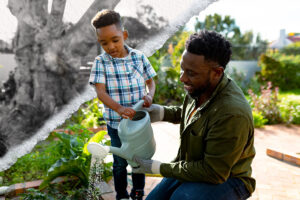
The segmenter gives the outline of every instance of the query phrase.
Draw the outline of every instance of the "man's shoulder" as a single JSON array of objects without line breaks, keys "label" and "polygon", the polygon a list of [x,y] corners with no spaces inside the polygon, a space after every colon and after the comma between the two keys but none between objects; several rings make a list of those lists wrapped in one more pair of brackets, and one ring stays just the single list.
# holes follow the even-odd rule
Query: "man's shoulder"
[{"label": "man's shoulder", "polygon": [[228,114],[234,115],[238,115],[251,116],[252,111],[250,106],[242,91],[238,87],[235,83],[231,81],[225,89],[220,93],[215,102],[214,107],[217,107],[218,110],[221,115]]}]

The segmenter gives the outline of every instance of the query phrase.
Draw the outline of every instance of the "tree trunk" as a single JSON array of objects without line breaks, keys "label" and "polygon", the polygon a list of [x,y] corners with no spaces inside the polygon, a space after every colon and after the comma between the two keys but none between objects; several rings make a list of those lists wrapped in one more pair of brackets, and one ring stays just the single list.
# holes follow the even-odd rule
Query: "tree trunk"
[{"label": "tree trunk", "polygon": [[17,63],[17,67],[15,75],[16,88],[16,92],[10,103],[5,109],[6,114],[0,118],[0,158],[4,155],[10,147],[18,144],[32,136],[37,129],[41,127],[44,121],[52,115],[56,113],[65,105],[77,94],[81,92],[82,87],[78,87],[77,80],[81,57],[86,55],[87,50],[91,48],[96,42],[95,34],[91,26],[90,21],[97,11],[105,8],[112,9],[116,6],[119,0],[96,0],[75,26],[66,33],[64,25],[62,21],[66,0],[53,0],[50,15],[47,11],[48,0],[9,0],[9,7],[13,15],[15,15],[18,21],[18,27],[15,42],[15,58]]}]

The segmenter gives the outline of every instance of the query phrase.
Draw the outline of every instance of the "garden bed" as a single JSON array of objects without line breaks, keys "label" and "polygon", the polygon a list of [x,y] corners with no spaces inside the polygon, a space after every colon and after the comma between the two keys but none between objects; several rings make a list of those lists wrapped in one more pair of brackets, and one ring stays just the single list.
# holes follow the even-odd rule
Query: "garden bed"
[{"label": "garden bed", "polygon": [[[39,143],[30,154],[28,154],[22,157],[9,169],[0,173],[0,176],[3,177],[3,181],[2,186],[6,186],[7,192],[6,198],[18,195],[25,192],[29,188],[38,188],[43,181],[50,182],[55,179],[54,185],[59,182],[64,182],[67,180],[60,178],[57,181],[55,178],[62,175],[70,175],[71,179],[68,179],[69,185],[65,190],[70,192],[67,194],[62,194],[65,192],[59,190],[60,186],[51,186],[48,184],[44,184],[43,190],[28,190],[31,196],[42,195],[51,197],[53,191],[62,195],[70,195],[73,191],[73,195],[80,195],[75,193],[74,192],[74,186],[78,190],[83,190],[83,188],[87,188],[89,175],[90,160],[90,156],[85,148],[87,143],[93,139],[99,142],[110,142],[106,135],[106,126],[87,129],[77,124],[66,129],[58,129],[52,132],[46,140]],[[112,174],[111,169],[112,163],[104,163],[103,172],[102,176],[107,182]],[[105,193],[112,190],[103,181],[100,186],[105,189]],[[49,190],[50,186],[51,188],[50,193]],[[3,190],[6,187],[2,187]],[[73,185],[70,183],[74,182]]]}]

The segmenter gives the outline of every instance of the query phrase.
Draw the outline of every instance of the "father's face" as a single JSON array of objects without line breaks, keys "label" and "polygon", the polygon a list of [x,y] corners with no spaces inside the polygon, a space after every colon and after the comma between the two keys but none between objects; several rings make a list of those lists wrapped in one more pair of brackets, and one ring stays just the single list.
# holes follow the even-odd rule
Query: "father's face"
[{"label": "father's face", "polygon": [[214,63],[206,61],[205,62],[204,56],[190,53],[185,50],[182,56],[181,62],[181,66],[180,81],[184,84],[184,88],[192,98],[197,98],[199,97],[210,89],[211,85],[212,67],[211,67]]}]

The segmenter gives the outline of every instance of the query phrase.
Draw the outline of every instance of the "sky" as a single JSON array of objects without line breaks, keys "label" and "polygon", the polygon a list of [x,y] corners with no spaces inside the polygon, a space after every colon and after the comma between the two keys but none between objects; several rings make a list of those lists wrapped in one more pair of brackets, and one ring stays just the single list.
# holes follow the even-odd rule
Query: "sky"
[{"label": "sky", "polygon": [[255,34],[260,33],[263,39],[267,39],[268,41],[272,41],[278,39],[279,35],[280,29],[285,29],[286,34],[290,32],[300,32],[300,0],[220,0],[212,4],[206,9],[199,14],[199,20],[202,21],[204,20],[206,15],[217,13],[223,15],[221,16],[230,15],[234,19],[236,23],[240,28],[243,33],[248,30],[252,30]]},{"label": "sky", "polygon": [[[206,15],[217,13],[223,16],[228,15],[235,19],[236,23],[240,28],[243,33],[248,30],[252,30],[255,34],[259,33],[263,39],[270,41],[276,40],[279,36],[280,29],[285,29],[286,33],[293,32],[300,32],[300,0],[220,0],[210,5],[209,5],[207,9],[201,12],[198,17],[202,22]],[[8,0],[0,0],[0,39],[10,42],[13,37],[17,26],[17,21],[13,15],[10,12],[6,5],[7,5]],[[65,11],[64,20],[75,23],[79,20],[81,16],[94,0],[67,0],[67,3]],[[188,24],[188,27],[192,28],[196,18],[192,18]],[[133,0],[124,0],[128,3],[133,2]],[[48,5],[52,4],[50,0]]]}]

